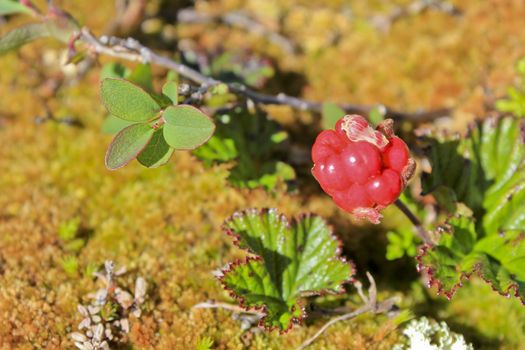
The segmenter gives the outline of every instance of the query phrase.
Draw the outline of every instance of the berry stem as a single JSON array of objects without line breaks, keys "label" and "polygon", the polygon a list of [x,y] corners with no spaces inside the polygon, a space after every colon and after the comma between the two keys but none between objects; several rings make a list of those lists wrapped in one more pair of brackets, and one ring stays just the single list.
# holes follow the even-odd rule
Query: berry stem
[{"label": "berry stem", "polygon": [[419,236],[423,241],[426,244],[434,245],[428,233],[423,227],[421,222],[409,208],[399,199],[395,200],[395,204],[408,219],[412,222],[416,229]]}]

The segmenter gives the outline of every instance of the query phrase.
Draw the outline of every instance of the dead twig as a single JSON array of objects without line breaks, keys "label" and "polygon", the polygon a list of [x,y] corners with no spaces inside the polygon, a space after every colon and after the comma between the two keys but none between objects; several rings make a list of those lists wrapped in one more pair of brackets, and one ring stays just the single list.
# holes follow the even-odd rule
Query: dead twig
[{"label": "dead twig", "polygon": [[260,23],[250,17],[249,15],[242,11],[235,11],[216,16],[211,15],[199,12],[192,8],[187,8],[179,11],[177,15],[177,19],[178,23],[193,23],[206,24],[215,22],[244,30],[254,35],[265,38],[283,49],[286,53],[293,54],[297,52],[297,46],[292,41],[280,34],[270,30]]},{"label": "dead twig", "polygon": [[[199,85],[211,87],[225,83],[221,81],[204,75],[188,66],[177,62],[165,56],[159,55],[132,38],[123,39],[111,36],[102,36],[100,39],[94,36],[88,28],[83,27],[78,36],[78,40],[86,42],[95,53],[136,62],[149,62],[177,72],[181,76]],[[317,113],[321,113],[323,104],[319,102],[310,101],[284,94],[271,95],[257,92],[242,84],[236,83],[228,83],[228,88],[231,92],[262,105],[285,105],[295,109]],[[386,115],[391,118],[399,120],[407,120],[413,122],[426,122],[449,115],[450,109],[442,109],[427,111],[411,112],[403,112],[385,106]],[[341,104],[340,106],[347,114],[368,114],[376,105]]]},{"label": "dead twig", "polygon": [[310,338],[301,344],[296,350],[303,350],[309,346],[326,331],[329,327],[338,322],[348,320],[363,314],[370,312],[377,314],[388,312],[394,306],[394,299],[392,298],[383,301],[379,303],[377,301],[377,291],[375,281],[370,273],[366,273],[370,284],[367,297],[363,292],[361,283],[355,284],[358,291],[358,293],[365,303],[363,306],[353,311],[334,318],[329,321]]}]

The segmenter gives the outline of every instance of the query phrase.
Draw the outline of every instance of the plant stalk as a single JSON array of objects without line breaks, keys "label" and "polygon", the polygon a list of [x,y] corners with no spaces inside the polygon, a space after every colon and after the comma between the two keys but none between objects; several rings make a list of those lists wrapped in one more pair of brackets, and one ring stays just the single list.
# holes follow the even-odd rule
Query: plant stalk
[{"label": "plant stalk", "polygon": [[406,217],[410,220],[416,229],[418,236],[422,239],[425,244],[428,244],[433,245],[432,239],[431,238],[428,233],[423,227],[421,222],[409,208],[399,199],[395,200],[395,204]]}]

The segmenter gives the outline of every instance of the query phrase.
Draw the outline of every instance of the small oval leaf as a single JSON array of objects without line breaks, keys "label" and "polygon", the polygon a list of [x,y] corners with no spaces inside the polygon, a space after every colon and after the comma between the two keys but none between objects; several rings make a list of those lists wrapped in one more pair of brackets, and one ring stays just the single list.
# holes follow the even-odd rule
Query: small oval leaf
[{"label": "small oval leaf", "polygon": [[140,153],[137,159],[143,166],[150,168],[154,168],[158,167],[167,163],[171,157],[174,151],[174,149],[169,146],[164,139],[163,133],[162,129],[157,129],[154,133],[151,139],[144,150]]},{"label": "small oval leaf", "polygon": [[212,136],[215,129],[215,125],[211,119],[197,108],[187,105],[182,105],[178,106],[170,106],[164,111],[163,116],[166,122],[163,128],[164,137],[167,143],[175,149],[188,150],[194,149],[203,144]]},{"label": "small oval leaf", "polygon": [[145,123],[141,124],[134,124],[125,128],[116,135],[109,147],[105,159],[106,167],[111,170],[115,170],[124,166],[137,157],[150,141],[155,131],[150,125]]},{"label": "small oval leaf", "polygon": [[24,14],[32,14],[32,12],[30,8],[24,5],[17,1],[13,0],[0,0],[0,16],[2,16],[21,13]]},{"label": "small oval leaf", "polygon": [[0,56],[8,52],[16,49],[37,39],[45,37],[50,36],[49,27],[44,23],[33,23],[14,29],[6,34],[2,37],[0,37]]},{"label": "small oval leaf", "polygon": [[163,87],[162,89],[162,93],[171,100],[174,105],[178,105],[178,86],[176,82],[172,81],[168,81]]},{"label": "small oval leaf", "polygon": [[108,78],[103,80],[101,87],[101,94],[103,102],[109,113],[115,116],[128,121],[142,122],[150,120],[160,111],[160,107],[156,101],[142,88],[128,81],[121,79]]}]

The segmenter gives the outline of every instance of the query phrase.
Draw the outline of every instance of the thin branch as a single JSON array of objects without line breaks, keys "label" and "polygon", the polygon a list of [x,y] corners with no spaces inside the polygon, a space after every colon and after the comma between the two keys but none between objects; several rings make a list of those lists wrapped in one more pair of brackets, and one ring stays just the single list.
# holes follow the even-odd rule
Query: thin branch
[{"label": "thin branch", "polygon": [[[165,56],[159,55],[132,38],[125,39],[114,37],[103,36],[99,39],[92,34],[88,28],[84,27],[79,34],[79,39],[89,45],[94,52],[100,54],[135,62],[149,62],[177,72],[181,76],[199,85],[213,86],[224,82],[204,75],[188,66],[177,62]],[[319,102],[309,101],[281,93],[277,95],[271,95],[257,92],[242,84],[236,83],[226,84],[231,92],[263,105],[286,105],[298,110],[321,113],[323,104]],[[385,107],[386,115],[394,119],[416,122],[426,122],[449,115],[451,109],[442,109],[409,113]],[[368,114],[376,105],[342,104],[340,106],[347,114]]]},{"label": "thin branch", "polygon": [[263,315],[262,313],[255,311],[250,311],[243,308],[237,305],[226,303],[220,302],[211,301],[207,302],[204,302],[197,304],[192,307],[194,309],[223,309],[231,311],[237,313],[251,314],[262,317]]},{"label": "thin branch", "polygon": [[[375,281],[369,272],[366,272],[370,284],[368,297],[361,296],[361,298],[368,301],[363,306],[351,312],[334,318],[329,321],[322,327],[311,337],[302,343],[296,350],[303,350],[309,346],[327,330],[331,326],[338,322],[348,320],[371,311],[375,314],[387,312],[391,309],[394,303],[393,299],[388,299],[380,303],[377,303],[377,291]],[[361,290],[360,295],[363,294]]]},{"label": "thin branch", "polygon": [[279,46],[287,53],[292,54],[297,52],[297,46],[292,41],[280,34],[272,31],[268,29],[262,24],[249,17],[244,11],[234,11],[221,15],[215,16],[199,12],[192,8],[187,8],[179,11],[177,15],[177,23],[200,23],[204,24],[216,22],[225,24],[232,27],[236,27],[258,36],[266,38],[271,42]]},{"label": "thin branch", "polygon": [[405,215],[413,224],[416,229],[419,236],[423,241],[424,243],[429,244],[433,244],[432,240],[427,231],[423,227],[421,222],[415,215],[401,200],[397,199],[395,202],[395,204]]}]

